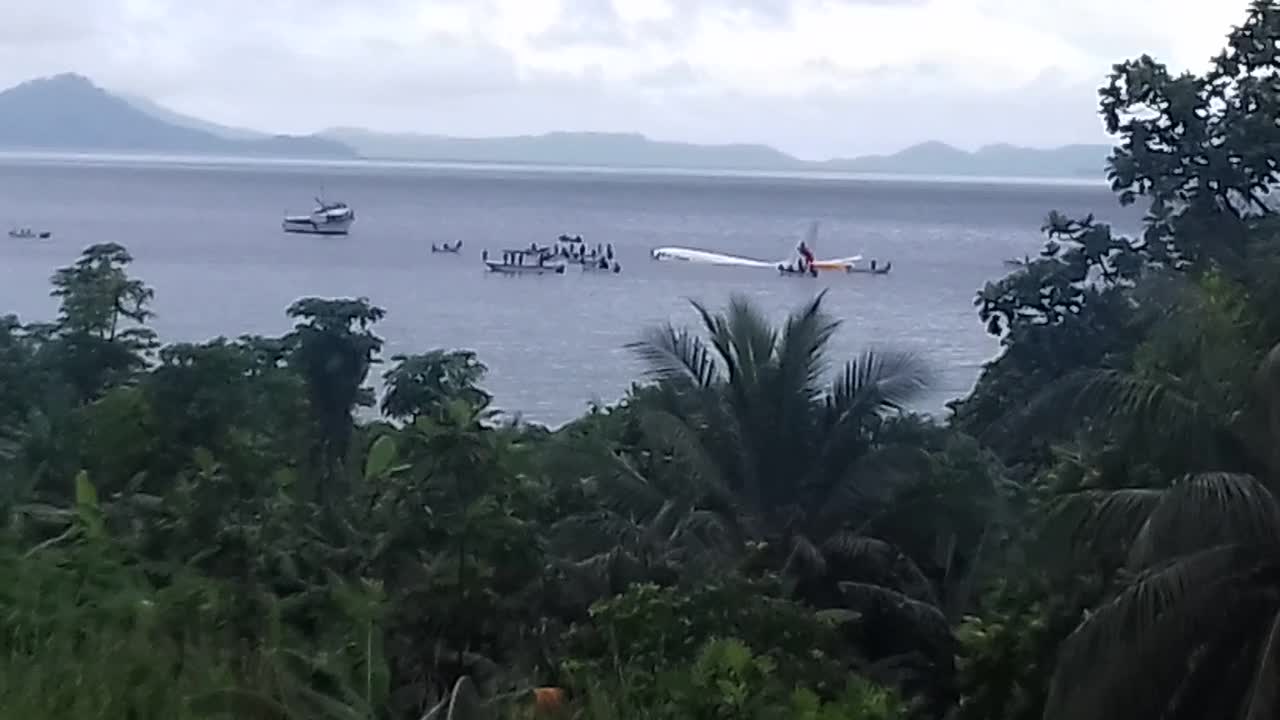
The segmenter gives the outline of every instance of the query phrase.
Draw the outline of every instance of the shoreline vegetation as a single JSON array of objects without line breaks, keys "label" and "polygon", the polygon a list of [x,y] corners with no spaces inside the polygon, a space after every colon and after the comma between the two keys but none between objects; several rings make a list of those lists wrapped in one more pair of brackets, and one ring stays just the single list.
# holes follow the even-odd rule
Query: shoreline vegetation
[{"label": "shoreline vegetation", "polygon": [[[366,298],[301,298],[287,308],[291,333],[165,345],[148,326],[153,295],[120,245],[95,245],[50,280],[61,311],[49,324],[0,319],[0,511],[0,718],[483,720],[542,717],[593,720],[1047,720],[1277,716],[1280,678],[1280,224],[1266,200],[1279,160],[1280,3],[1258,0],[1205,76],[1175,75],[1148,56],[1117,65],[1099,98],[1106,129],[1120,139],[1108,172],[1119,202],[1151,207],[1141,236],[1123,238],[1092,219],[1049,214],[1042,256],[977,292],[977,317],[1004,348],[943,422],[902,410],[932,381],[929,360],[871,346],[853,359],[830,357],[827,341],[841,329],[818,295],[775,326],[746,298],[698,308],[699,324],[648,328],[629,347],[649,368],[622,399],[555,430],[498,419],[489,407],[483,359],[463,349],[384,357],[377,326],[387,312]],[[367,383],[380,374],[386,390],[376,398]]]}]

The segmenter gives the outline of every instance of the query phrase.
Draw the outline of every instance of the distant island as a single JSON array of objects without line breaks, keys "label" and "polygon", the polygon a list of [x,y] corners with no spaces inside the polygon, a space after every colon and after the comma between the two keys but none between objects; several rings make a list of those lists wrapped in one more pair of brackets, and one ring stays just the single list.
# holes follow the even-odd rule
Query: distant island
[{"label": "distant island", "polygon": [[84,77],[72,73],[25,82],[0,93],[0,148],[11,150],[86,152],[165,153],[232,156],[263,156],[309,158],[357,158],[357,152],[342,143],[316,136],[264,135],[246,138],[234,138],[215,131],[176,123],[124,98],[101,89]]},{"label": "distant island", "polygon": [[82,75],[68,73],[25,82],[0,93],[0,149],[26,151],[150,153],[347,160],[361,159],[714,170],[813,171],[912,175],[1018,177],[1101,177],[1110,148],[1106,145],[1072,145],[1044,150],[1000,144],[969,152],[938,142],[922,143],[892,154],[813,162],[798,159],[770,146],[754,144],[710,145],[652,140],[640,134],[575,132],[558,132],[532,136],[465,138],[434,135],[385,133],[357,128],[333,128],[310,135],[273,135],[243,128],[228,127],[178,113],[144,97],[107,92]]}]

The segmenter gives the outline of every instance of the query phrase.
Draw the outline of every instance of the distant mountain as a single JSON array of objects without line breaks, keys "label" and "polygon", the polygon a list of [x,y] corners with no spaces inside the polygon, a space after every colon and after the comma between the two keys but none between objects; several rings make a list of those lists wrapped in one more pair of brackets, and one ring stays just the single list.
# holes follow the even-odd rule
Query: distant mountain
[{"label": "distant mountain", "polygon": [[745,144],[708,145],[652,140],[638,134],[571,132],[555,132],[541,135],[486,138],[461,138],[444,136],[409,134],[386,134],[351,128],[335,128],[318,134],[353,147],[362,155],[370,158],[423,160],[449,162],[540,164],[717,169],[762,169],[803,168],[805,163],[769,146]]},{"label": "distant mountain", "polygon": [[247,129],[224,126],[178,113],[145,98],[111,94],[80,75],[65,74],[27,82],[0,93],[0,149],[155,153],[349,159],[358,158],[449,162],[667,168],[719,170],[813,170],[906,175],[1035,177],[1102,177],[1110,147],[1103,145],[1072,145],[1049,149],[1030,149],[1000,143],[969,152],[938,142],[922,143],[892,154],[813,162],[802,161],[769,146],[753,144],[706,145],[653,140],[634,133],[555,132],[541,135],[486,138],[465,138],[419,134],[392,134],[354,128],[335,128],[310,136],[275,136]]},{"label": "distant mountain", "polygon": [[177,112],[142,96],[119,92],[118,96],[140,111],[169,124],[205,132],[230,140],[263,140],[271,138],[271,134],[248,129],[227,126],[207,121]]},{"label": "distant mountain", "polygon": [[151,113],[123,98],[106,92],[81,75],[65,74],[26,82],[0,93],[0,148],[21,150],[127,152],[287,157],[304,158],[355,158],[356,152],[335,140],[313,137],[265,136],[237,139],[223,136],[207,129],[173,121],[176,112],[167,118],[158,117],[153,103]]},{"label": "distant mountain", "polygon": [[953,176],[1032,177],[1103,177],[1111,146],[1080,144],[1048,149],[1035,149],[1003,144],[985,146],[974,152],[967,152],[939,142],[929,142],[916,145],[890,155],[875,155],[828,161],[822,164],[829,169],[849,172]]},{"label": "distant mountain", "polygon": [[462,138],[434,135],[388,134],[353,128],[335,128],[318,134],[353,147],[363,156],[371,158],[458,162],[762,170],[821,170],[866,173],[957,176],[1052,177],[1102,177],[1110,147],[1105,145],[1073,145],[1050,149],[1023,148],[1010,145],[990,145],[971,153],[939,142],[922,143],[890,155],[876,155],[819,162],[806,162],[764,145],[702,145],[651,140],[639,134],[584,133],[559,132],[542,135],[487,138]]}]

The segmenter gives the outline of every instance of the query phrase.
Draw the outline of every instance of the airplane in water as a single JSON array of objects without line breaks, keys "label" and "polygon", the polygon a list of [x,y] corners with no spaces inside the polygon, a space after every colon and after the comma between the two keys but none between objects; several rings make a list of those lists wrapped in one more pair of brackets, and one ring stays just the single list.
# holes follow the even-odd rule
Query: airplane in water
[{"label": "airplane in water", "polygon": [[767,261],[731,254],[693,248],[670,246],[656,248],[651,251],[652,258],[656,260],[670,260],[706,264],[775,269],[781,266],[792,266],[798,258],[805,256],[804,249],[808,249],[811,255],[805,259],[816,270],[847,271],[863,258],[859,255],[838,258],[818,259],[811,254],[816,248],[818,232],[818,222],[810,223],[805,239],[797,245],[797,254],[780,260]]}]

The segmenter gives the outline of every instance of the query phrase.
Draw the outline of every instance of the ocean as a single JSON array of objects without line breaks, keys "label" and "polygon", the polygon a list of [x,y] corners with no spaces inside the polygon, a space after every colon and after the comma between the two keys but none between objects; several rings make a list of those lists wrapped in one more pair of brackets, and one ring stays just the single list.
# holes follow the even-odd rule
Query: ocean
[{"label": "ocean", "polygon": [[[827,309],[843,322],[831,346],[836,366],[868,347],[916,352],[933,367],[937,379],[917,410],[942,414],[945,402],[969,392],[984,362],[998,353],[998,342],[985,333],[972,302],[978,289],[1006,273],[1003,259],[1037,253],[1044,242],[1039,230],[1048,212],[1090,213],[1128,233],[1138,229],[1141,213],[1120,207],[1104,183],[872,178],[843,176],[458,166],[393,163],[304,163],[66,157],[0,156],[0,224],[51,230],[50,241],[0,238],[0,313],[15,313],[27,321],[49,319],[56,310],[47,279],[90,244],[110,241],[125,245],[135,258],[133,273],[156,289],[154,327],[165,341],[194,341],[246,333],[279,334],[290,330],[285,308],[299,296],[365,296],[389,312],[376,329],[386,340],[384,356],[442,348],[472,348],[491,370],[485,384],[499,409],[554,426],[583,413],[591,402],[615,402],[643,372],[625,345],[654,323],[695,324],[691,298],[719,309],[735,292],[749,296],[777,318],[827,288]],[[789,256],[813,220],[819,222],[818,257],[861,255],[894,265],[885,277],[823,273],[818,279],[779,277],[775,271],[652,261],[650,248],[674,244],[771,260]],[[589,244],[612,243],[624,270],[618,275],[569,271],[564,276],[502,277],[484,272],[480,251],[552,243],[559,234],[581,235]],[[279,230],[282,213],[308,211],[320,193],[353,206],[358,220],[348,237],[289,236]],[[461,256],[431,254],[431,244],[464,240]]]}]

